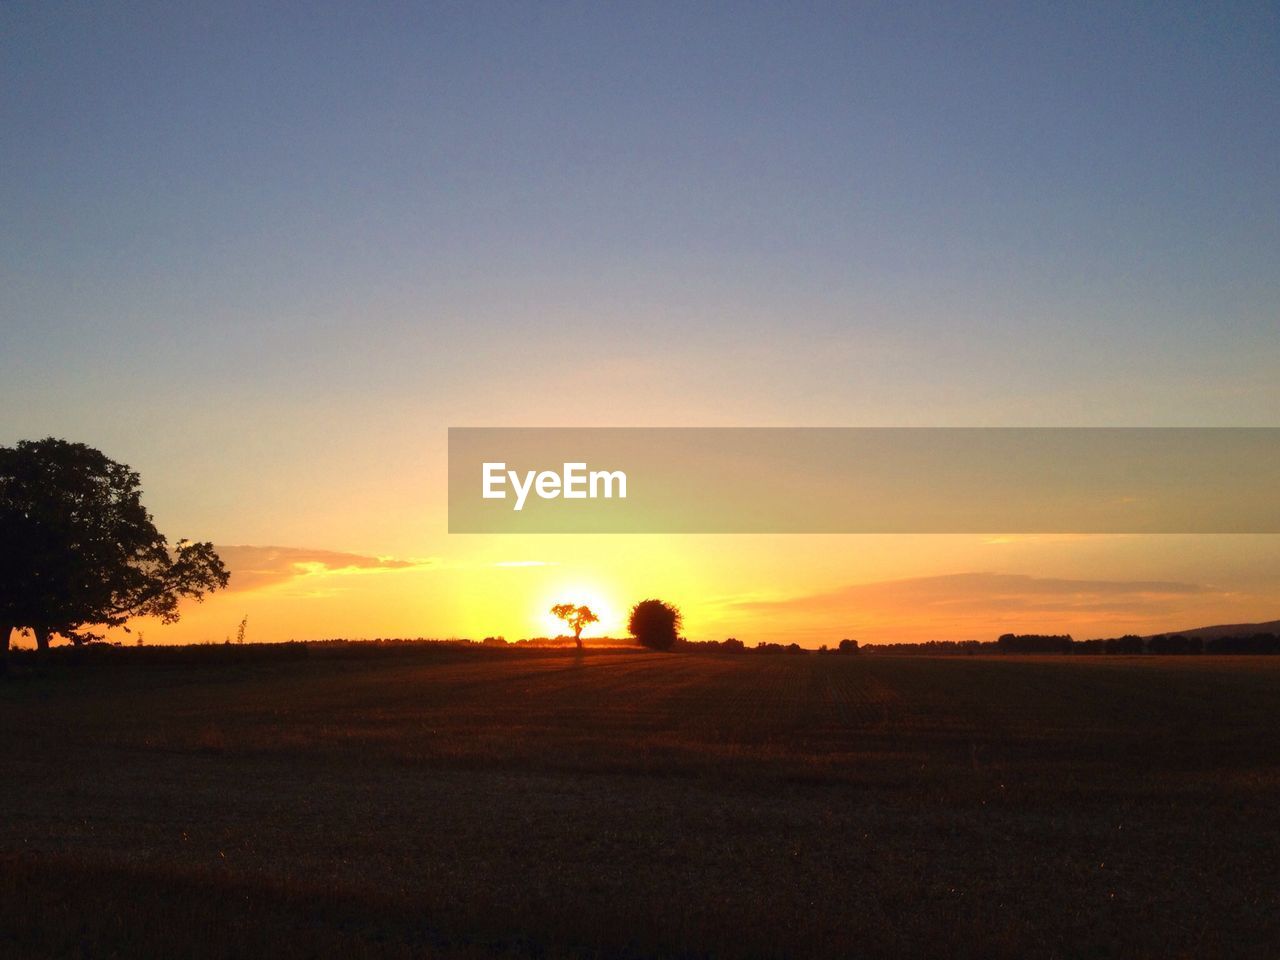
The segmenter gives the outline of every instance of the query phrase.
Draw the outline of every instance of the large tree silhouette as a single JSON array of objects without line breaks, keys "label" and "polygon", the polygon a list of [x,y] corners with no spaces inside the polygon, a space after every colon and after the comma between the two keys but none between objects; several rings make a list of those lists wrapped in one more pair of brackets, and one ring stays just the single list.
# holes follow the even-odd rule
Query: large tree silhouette
[{"label": "large tree silhouette", "polygon": [[682,618],[679,610],[674,606],[654,598],[638,602],[632,609],[629,620],[629,630],[641,645],[659,650],[669,650],[675,645]]},{"label": "large tree silhouette", "polygon": [[580,650],[583,646],[581,639],[582,630],[588,625],[599,621],[599,617],[586,605],[576,606],[570,603],[563,603],[552,606],[550,613],[563,621],[573,630],[576,645]]},{"label": "large tree silhouette", "polygon": [[181,599],[196,598],[226,586],[230,577],[211,544],[180,540],[171,547],[142,504],[138,473],[86,445],[50,438],[0,448],[0,665],[7,654],[12,629],[30,627],[41,650],[47,650],[51,637],[58,634],[76,643],[97,638],[91,628],[123,626],[133,616],[155,616],[168,623],[178,620]]}]

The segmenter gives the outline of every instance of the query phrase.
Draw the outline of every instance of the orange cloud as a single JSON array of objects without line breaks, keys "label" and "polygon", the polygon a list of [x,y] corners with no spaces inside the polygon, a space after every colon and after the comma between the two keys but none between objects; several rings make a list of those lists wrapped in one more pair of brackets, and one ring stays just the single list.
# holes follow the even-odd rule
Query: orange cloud
[{"label": "orange cloud", "polygon": [[215,547],[231,574],[230,590],[239,591],[257,590],[295,581],[303,578],[334,574],[375,573],[430,568],[438,565],[438,561],[431,559],[400,559],[385,557],[374,557],[344,552],[292,547],[234,545]]},{"label": "orange cloud", "polygon": [[856,584],[825,592],[780,599],[740,599],[722,607],[725,617],[742,617],[757,622],[784,621],[799,637],[827,635],[837,624],[887,639],[985,637],[1005,629],[1060,630],[1103,628],[1127,629],[1202,610],[1228,606],[1240,596],[1201,584],[1170,581],[1135,581],[1046,578],[1024,575],[975,572]]}]

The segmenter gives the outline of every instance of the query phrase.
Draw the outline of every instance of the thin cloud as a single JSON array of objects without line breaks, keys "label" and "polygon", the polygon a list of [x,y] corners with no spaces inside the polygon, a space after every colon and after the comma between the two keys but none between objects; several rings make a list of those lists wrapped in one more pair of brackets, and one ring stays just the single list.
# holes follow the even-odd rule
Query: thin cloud
[{"label": "thin cloud", "polygon": [[400,559],[382,556],[371,556],[335,551],[292,547],[233,545],[214,547],[231,573],[230,589],[244,591],[261,589],[304,579],[332,575],[373,574],[438,567],[438,561],[431,559]]},{"label": "thin cloud", "polygon": [[1129,539],[1132,534],[1090,534],[1054,533],[1052,534],[998,534],[984,538],[982,542],[986,545],[1004,546],[1009,545],[1038,544],[1054,544],[1078,542],[1096,543],[1103,539]]},{"label": "thin cloud", "polygon": [[1038,613],[1103,612],[1114,613],[1159,612],[1174,603],[1218,593],[1213,587],[1174,581],[1128,581],[1045,578],[1026,575],[977,572],[856,584],[830,591],[785,599],[741,601],[733,605],[740,611],[759,614],[802,611],[815,614],[848,611],[898,613],[910,610],[915,617],[928,612],[939,614],[1033,611]]}]

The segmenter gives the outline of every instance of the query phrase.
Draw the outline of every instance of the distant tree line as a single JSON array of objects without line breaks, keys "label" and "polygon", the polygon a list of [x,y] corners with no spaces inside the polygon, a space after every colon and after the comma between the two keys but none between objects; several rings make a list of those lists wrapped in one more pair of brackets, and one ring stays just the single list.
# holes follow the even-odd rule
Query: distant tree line
[{"label": "distant tree line", "polygon": [[1199,635],[1163,634],[1145,638],[1135,635],[1074,641],[1070,636],[1021,635],[1005,634],[996,641],[1000,652],[1021,653],[1049,653],[1121,655],[1280,654],[1280,634],[1261,633],[1252,635],[1226,635],[1206,638]]},{"label": "distant tree line", "polygon": [[[785,644],[761,641],[752,647],[748,647],[738,638],[728,638],[722,641],[693,641],[682,639],[676,644],[675,649],[691,652],[701,652],[741,654],[745,653],[770,655],[777,654],[785,654],[789,655],[813,653],[812,649],[805,648],[796,643]],[[860,652],[859,641],[847,638],[840,641],[837,647],[833,649],[824,644],[816,651],[819,654],[851,655]]]},{"label": "distant tree line", "polygon": [[989,642],[970,640],[968,641],[936,641],[885,643],[868,645],[862,648],[869,654],[907,655],[912,656],[953,656],[998,653],[997,644],[993,641]]},{"label": "distant tree line", "polygon": [[835,648],[824,644],[816,651],[794,643],[761,642],[749,647],[735,637],[720,641],[691,641],[680,637],[669,649],[690,652],[781,655],[808,654],[855,655],[861,653],[876,655],[951,656],[1006,654],[1117,655],[1280,654],[1280,634],[1228,635],[1206,638],[1195,635],[1168,634],[1145,638],[1137,635],[1079,640],[1067,635],[1017,634],[1003,634],[994,641],[936,641],[861,645],[854,639],[842,639]]},{"label": "distant tree line", "polygon": [[901,643],[877,644],[863,649],[876,654],[910,655],[1046,654],[1087,655],[1185,655],[1214,654],[1263,655],[1280,654],[1280,634],[1260,633],[1251,635],[1226,635],[1206,638],[1198,635],[1164,634],[1146,638],[1135,635],[1077,641],[1068,635],[1004,634],[994,642],[974,641],[932,641],[921,643]]},{"label": "distant tree line", "polygon": [[1028,654],[1065,653],[1069,652],[1074,641],[1070,635],[1004,634],[997,639],[997,649],[1003,653],[1024,653]]},{"label": "distant tree line", "polygon": [[746,645],[736,638],[727,638],[722,641],[693,641],[682,638],[675,644],[675,649],[687,652],[699,652],[739,654],[747,651]]}]

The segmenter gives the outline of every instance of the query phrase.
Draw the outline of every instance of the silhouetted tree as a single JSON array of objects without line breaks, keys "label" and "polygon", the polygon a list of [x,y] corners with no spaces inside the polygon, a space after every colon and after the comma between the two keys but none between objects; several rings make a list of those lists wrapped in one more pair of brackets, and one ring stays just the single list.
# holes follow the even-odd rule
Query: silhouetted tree
[{"label": "silhouetted tree", "polygon": [[845,655],[856,654],[859,652],[859,644],[857,640],[847,638],[841,640],[838,648],[838,652]]},{"label": "silhouetted tree", "polygon": [[47,650],[52,636],[58,634],[78,644],[97,637],[86,628],[122,626],[134,616],[155,616],[167,623],[177,621],[179,602],[225,587],[230,577],[210,544],[180,540],[171,548],[142,504],[138,473],[86,445],[49,438],[0,448],[0,637],[6,655],[11,629],[24,626],[33,630],[39,650]]},{"label": "silhouetted tree", "polygon": [[1105,641],[1105,649],[1107,654],[1124,655],[1137,655],[1145,652],[1145,642],[1142,637],[1130,634],[1117,638],[1110,638]]},{"label": "silhouetted tree", "polygon": [[647,599],[636,604],[631,610],[628,626],[630,633],[641,645],[658,650],[669,650],[675,645],[682,618],[678,608],[656,599]]},{"label": "silhouetted tree", "polygon": [[1179,655],[1200,654],[1203,650],[1203,642],[1201,638],[1176,634],[1174,635],[1159,635],[1151,637],[1148,642],[1148,651],[1153,654],[1162,655],[1175,654]]},{"label": "silhouetted tree", "polygon": [[553,606],[550,612],[559,619],[564,620],[573,631],[574,638],[578,648],[582,649],[581,632],[588,625],[599,621],[598,616],[585,605],[575,607],[572,603],[561,603]]},{"label": "silhouetted tree", "polygon": [[1211,638],[1205,641],[1204,648],[1206,653],[1229,654],[1280,654],[1280,635],[1274,634],[1260,633],[1253,635],[1228,635]]},{"label": "silhouetted tree", "polygon": [[997,639],[997,647],[1001,653],[1043,654],[1050,653],[1067,653],[1071,651],[1072,639],[1070,635],[1040,635],[1030,634],[1026,635],[1004,634]]}]

